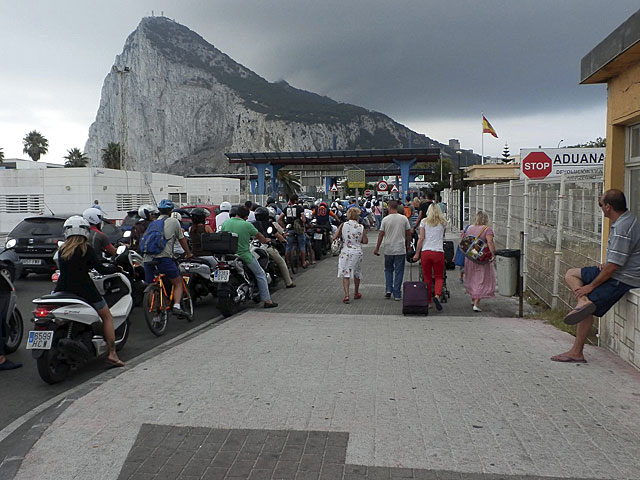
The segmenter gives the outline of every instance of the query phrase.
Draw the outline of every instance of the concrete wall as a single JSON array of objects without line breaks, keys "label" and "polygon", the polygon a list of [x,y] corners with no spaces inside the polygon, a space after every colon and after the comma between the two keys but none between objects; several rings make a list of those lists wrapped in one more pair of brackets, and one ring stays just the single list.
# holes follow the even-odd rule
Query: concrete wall
[{"label": "concrete wall", "polygon": [[[145,174],[140,172],[124,171],[101,168],[61,168],[50,169],[0,170],[0,233],[7,233],[24,218],[32,215],[56,213],[61,214],[79,213],[92,205],[94,200],[98,200],[107,217],[120,220],[125,216],[127,211],[151,201],[149,189],[145,181]],[[153,173],[151,177],[151,188],[156,201],[180,194],[181,204],[194,203],[218,204],[222,201],[240,196],[240,180],[216,177],[186,178],[174,175]]]},{"label": "concrete wall", "polygon": [[600,334],[601,344],[616,353],[625,361],[640,369],[640,289],[634,289],[622,298],[601,320],[601,330]]}]

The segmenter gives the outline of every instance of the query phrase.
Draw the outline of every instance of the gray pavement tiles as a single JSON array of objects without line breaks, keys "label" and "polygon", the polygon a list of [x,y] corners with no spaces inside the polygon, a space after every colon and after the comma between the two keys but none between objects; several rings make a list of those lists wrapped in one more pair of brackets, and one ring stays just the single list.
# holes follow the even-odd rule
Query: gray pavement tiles
[{"label": "gray pavement tiles", "polygon": [[[411,479],[420,480],[554,480],[550,477],[473,473],[392,467],[369,466],[346,464],[345,459],[349,435],[345,432],[231,429],[205,429],[196,427],[143,424],[119,474],[118,480],[160,480],[197,478],[202,480],[217,479],[254,479],[374,480]],[[571,480],[568,476],[562,480]]]}]

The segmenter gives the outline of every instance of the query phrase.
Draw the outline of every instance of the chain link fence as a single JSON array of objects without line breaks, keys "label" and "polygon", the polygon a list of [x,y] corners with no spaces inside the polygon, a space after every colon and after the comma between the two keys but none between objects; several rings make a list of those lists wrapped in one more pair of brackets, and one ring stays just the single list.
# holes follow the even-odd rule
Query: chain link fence
[{"label": "chain link fence", "polygon": [[[494,232],[496,248],[520,249],[520,232],[525,231],[524,260],[523,265],[524,285],[550,307],[568,309],[575,300],[572,293],[563,280],[568,269],[601,263],[602,214],[598,202],[603,190],[602,181],[579,177],[563,176],[557,180],[535,181],[514,181],[482,185],[469,188],[464,197],[469,209],[471,222],[476,212],[483,210],[489,215]],[[449,220],[455,225],[459,225],[459,191],[447,189],[442,195],[455,208],[448,208]]]}]

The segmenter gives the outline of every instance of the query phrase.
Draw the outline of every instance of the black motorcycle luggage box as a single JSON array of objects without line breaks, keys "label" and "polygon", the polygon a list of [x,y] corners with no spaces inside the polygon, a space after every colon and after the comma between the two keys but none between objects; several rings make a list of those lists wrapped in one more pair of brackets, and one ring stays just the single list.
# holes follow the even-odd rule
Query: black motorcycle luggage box
[{"label": "black motorcycle luggage box", "polygon": [[238,238],[237,234],[230,232],[216,232],[212,233],[203,233],[201,236],[201,245],[203,250],[216,254],[233,254],[237,252],[238,244]]}]

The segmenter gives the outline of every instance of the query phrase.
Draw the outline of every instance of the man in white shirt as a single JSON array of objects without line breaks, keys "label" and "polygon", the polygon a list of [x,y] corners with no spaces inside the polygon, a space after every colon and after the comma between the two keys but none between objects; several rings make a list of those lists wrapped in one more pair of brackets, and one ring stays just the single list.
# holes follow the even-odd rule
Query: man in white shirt
[{"label": "man in white shirt", "polygon": [[380,227],[377,244],[374,251],[374,255],[379,256],[379,250],[384,238],[385,276],[385,298],[390,298],[393,293],[394,300],[399,301],[401,298],[401,294],[406,256],[406,253],[409,248],[411,239],[411,227],[407,217],[398,213],[398,208],[399,204],[397,200],[391,200],[388,205],[389,214],[383,218]]},{"label": "man in white shirt", "polygon": [[229,213],[231,208],[231,204],[225,201],[220,204],[220,213],[216,216],[215,220],[216,224],[216,230],[217,232],[221,231],[222,224],[230,218]]}]

